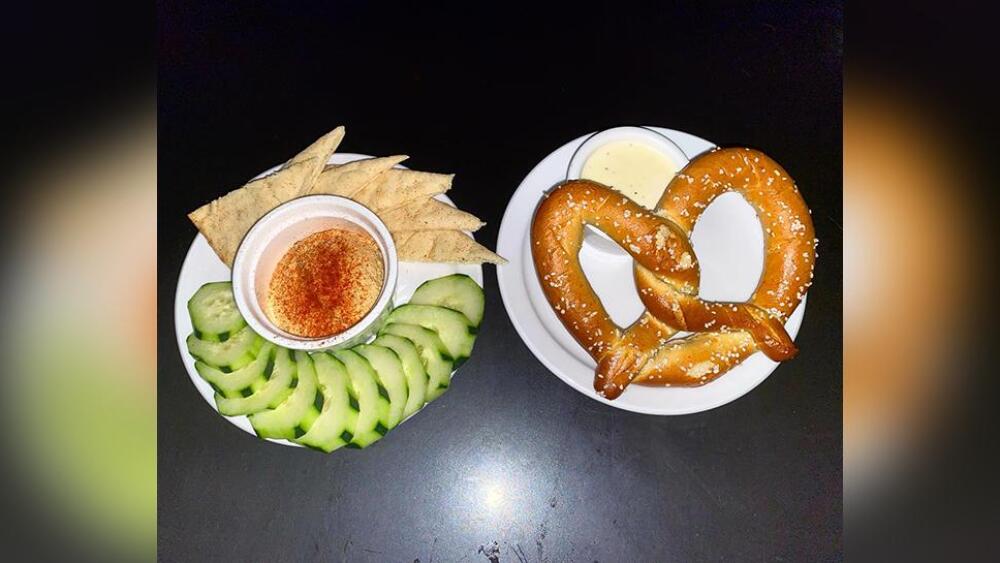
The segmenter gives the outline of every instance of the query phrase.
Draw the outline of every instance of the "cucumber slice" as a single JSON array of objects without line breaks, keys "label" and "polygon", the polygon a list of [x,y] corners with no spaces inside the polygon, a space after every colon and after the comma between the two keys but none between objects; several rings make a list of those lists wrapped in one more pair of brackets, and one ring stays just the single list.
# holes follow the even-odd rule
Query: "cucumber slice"
[{"label": "cucumber slice", "polygon": [[359,345],[352,349],[365,358],[376,372],[380,384],[387,392],[389,399],[390,407],[387,428],[392,429],[402,420],[408,397],[408,390],[405,376],[401,362],[398,357],[391,349],[375,345]]},{"label": "cucumber slice", "polygon": [[383,346],[392,350],[400,360],[407,383],[408,393],[408,398],[403,410],[404,419],[418,411],[425,403],[429,377],[425,369],[418,350],[411,340],[391,334],[382,334],[371,343],[378,346]]},{"label": "cucumber slice", "polygon": [[194,334],[189,335],[186,341],[189,353],[195,358],[207,364],[225,371],[231,371],[239,369],[252,362],[256,357],[260,348],[264,341],[248,327],[244,327],[225,341],[209,341],[199,338]]},{"label": "cucumber slice", "polygon": [[409,301],[410,304],[433,305],[449,308],[461,312],[470,320],[472,325],[478,327],[481,323],[484,313],[485,300],[483,290],[472,278],[464,274],[455,274],[426,281],[418,287]]},{"label": "cucumber slice", "polygon": [[348,388],[354,406],[359,412],[355,431],[351,443],[352,447],[364,448],[378,440],[390,429],[388,425],[390,406],[388,392],[379,384],[377,375],[367,360],[352,350],[339,350],[334,352],[335,357],[343,363],[347,371],[351,385]]},{"label": "cucumber slice", "polygon": [[274,345],[270,343],[266,343],[252,362],[241,368],[230,372],[226,372],[211,366],[199,360],[195,362],[195,367],[200,376],[211,384],[218,394],[228,397],[245,397],[253,393],[251,386],[256,383],[262,378],[268,377],[273,366],[271,362],[271,352]]},{"label": "cucumber slice", "polygon": [[397,336],[408,339],[416,346],[428,375],[428,384],[426,394],[426,402],[432,401],[441,395],[449,386],[454,364],[447,352],[445,345],[434,331],[415,325],[399,323],[392,323],[383,328],[383,333]]},{"label": "cucumber slice", "polygon": [[291,394],[275,408],[263,411],[249,416],[250,421],[256,433],[263,438],[282,438],[292,440],[305,434],[319,416],[318,399],[317,382],[312,360],[306,352],[295,351],[296,374],[292,384],[294,388]]},{"label": "cucumber slice", "polygon": [[319,353],[312,356],[320,391],[323,396],[322,410],[310,429],[296,441],[302,444],[328,453],[348,444],[353,440],[359,413],[351,404],[351,398],[348,391],[350,384],[349,377],[343,364],[332,356],[324,353]]},{"label": "cucumber slice", "polygon": [[475,338],[474,328],[468,318],[463,314],[454,310],[438,306],[406,304],[393,310],[387,319],[387,323],[404,323],[418,325],[436,332],[447,349],[450,357],[459,362],[471,354]]},{"label": "cucumber slice", "polygon": [[275,408],[289,396],[293,390],[291,386],[296,370],[295,364],[288,349],[274,346],[271,353],[273,366],[270,377],[251,384],[254,393],[248,397],[238,397],[232,398],[216,393],[215,400],[220,413],[227,416],[247,415],[263,411],[269,408]]},{"label": "cucumber slice", "polygon": [[238,311],[232,291],[232,286],[230,282],[211,282],[203,285],[191,298],[188,302],[188,308],[195,334],[203,340],[221,342],[226,340],[247,324]]}]

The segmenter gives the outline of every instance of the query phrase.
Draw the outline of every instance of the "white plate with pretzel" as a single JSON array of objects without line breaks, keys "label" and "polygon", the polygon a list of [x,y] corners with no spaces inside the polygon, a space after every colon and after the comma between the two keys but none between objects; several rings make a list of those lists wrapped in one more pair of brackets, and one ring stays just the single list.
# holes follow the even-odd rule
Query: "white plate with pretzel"
[{"label": "white plate with pretzel", "polygon": [[[548,155],[528,174],[510,200],[499,229],[498,252],[511,260],[497,270],[502,299],[514,326],[533,354],[551,371],[580,393],[617,408],[646,414],[675,415],[705,411],[733,401],[754,388],[797,351],[793,340],[802,323],[817,245],[808,211],[789,173],[761,152],[741,148],[721,149],[709,141],[670,128],[618,128],[579,137]],[[681,169],[670,182],[654,213],[603,185],[575,180],[581,167],[576,161],[596,143],[630,138],[630,129],[639,134],[631,138],[644,143],[653,134],[677,150],[669,155]]]}]

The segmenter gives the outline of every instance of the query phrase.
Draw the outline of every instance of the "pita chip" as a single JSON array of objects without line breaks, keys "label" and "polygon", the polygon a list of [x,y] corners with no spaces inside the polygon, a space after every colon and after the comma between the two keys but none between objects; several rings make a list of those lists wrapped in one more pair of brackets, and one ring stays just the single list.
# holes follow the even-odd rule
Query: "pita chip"
[{"label": "pita chip", "polygon": [[309,162],[309,174],[303,179],[302,193],[307,193],[327,164],[331,155],[335,152],[345,135],[345,129],[342,125],[323,136],[290,160],[285,166],[301,163]]},{"label": "pita chip", "polygon": [[231,266],[236,250],[249,228],[262,216],[275,207],[300,195],[313,184],[344,137],[345,129],[341,126],[329,132],[292,158],[276,171],[258,179],[250,181],[242,188],[235,190],[197,209],[189,214],[190,219],[204,236],[223,262]]},{"label": "pita chip", "polygon": [[310,189],[302,195],[322,194],[337,195],[350,198],[364,187],[397,164],[409,157],[400,155],[396,156],[363,159],[340,165],[329,166],[324,169]]},{"label": "pita chip", "polygon": [[[406,157],[369,158],[340,166],[327,168],[317,176],[316,165],[320,157],[301,158],[297,156],[276,172],[253,181],[241,188],[231,192],[190,213],[189,217],[223,261],[231,267],[238,246],[252,225],[262,216],[279,205],[307,193],[332,193],[343,196],[336,190],[355,191]],[[328,181],[324,183],[332,192],[302,190],[311,177],[317,177],[313,190],[323,181],[325,175]]]},{"label": "pita chip", "polygon": [[[284,164],[279,171],[297,166],[297,180],[301,184],[296,188],[293,181],[283,181],[271,184],[271,189],[277,189],[276,198],[283,202],[307,193],[323,170],[331,156],[339,146],[345,134],[345,128],[340,126],[323,136]],[[251,187],[259,183],[263,184],[276,172],[267,176],[248,182],[245,187]]]},{"label": "pita chip", "polygon": [[392,169],[387,171],[351,197],[357,201],[377,212],[391,210],[415,201],[422,201],[433,196],[447,192],[451,187],[454,174],[441,174],[404,169]]},{"label": "pita chip", "polygon": [[449,230],[476,231],[484,224],[478,217],[435,199],[431,198],[422,201],[416,200],[408,204],[388,211],[378,212],[379,216],[391,232],[395,232],[426,230]]},{"label": "pita chip", "polygon": [[188,216],[198,229],[206,238],[213,249],[224,263],[231,267],[238,246],[249,229],[257,220],[273,208],[297,196],[305,178],[312,174],[311,161],[290,163],[278,171],[248,184],[242,188],[233,191],[191,212]]},{"label": "pita chip", "polygon": [[478,264],[484,262],[498,264],[507,263],[505,259],[479,244],[468,235],[463,232],[455,230],[425,230],[423,231],[408,231],[400,233],[393,233],[399,259],[403,261],[426,262],[444,262]]}]

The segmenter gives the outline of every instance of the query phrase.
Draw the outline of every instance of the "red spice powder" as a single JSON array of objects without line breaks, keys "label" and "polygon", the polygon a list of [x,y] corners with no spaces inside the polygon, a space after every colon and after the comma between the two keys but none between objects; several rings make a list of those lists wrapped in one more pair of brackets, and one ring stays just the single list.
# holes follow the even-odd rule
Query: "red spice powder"
[{"label": "red spice powder", "polygon": [[294,335],[311,338],[327,337],[342,332],[360,321],[372,308],[380,295],[384,278],[384,272],[381,251],[372,237],[360,229],[346,228],[334,228],[315,233],[293,244],[277,264],[269,284],[267,314],[276,325]]}]

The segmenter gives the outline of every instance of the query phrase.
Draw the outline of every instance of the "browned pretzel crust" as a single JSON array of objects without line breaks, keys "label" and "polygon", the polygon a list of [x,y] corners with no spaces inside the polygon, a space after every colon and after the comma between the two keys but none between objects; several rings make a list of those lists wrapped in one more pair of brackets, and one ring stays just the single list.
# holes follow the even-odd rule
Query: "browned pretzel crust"
[{"label": "browned pretzel crust", "polygon": [[[698,156],[670,182],[654,214],[608,187],[587,180],[573,180],[557,186],[541,203],[533,220],[531,234],[533,258],[544,293],[565,327],[598,363],[594,388],[609,399],[616,398],[631,381],[660,385],[700,385],[714,379],[759,349],[778,362],[794,356],[797,349],[782,326],[811,283],[816,243],[808,210],[792,180],[779,165],[762,153],[748,149],[722,149]],[[709,203],[727,190],[740,192],[757,212],[765,232],[765,263],[761,282],[749,303],[713,303],[697,299],[698,265],[688,238],[695,222]],[[636,261],[636,283],[648,312],[626,330],[613,323],[584,275],[578,259],[585,224],[593,225],[615,239]],[[678,329],[699,334],[667,342]]]},{"label": "browned pretzel crust", "polygon": [[[669,185],[657,208],[657,213],[669,218],[689,234],[705,208],[718,196],[729,191],[740,193],[756,212],[764,233],[764,266],[758,286],[748,302],[757,307],[751,311],[765,313],[772,324],[762,326],[783,325],[802,299],[812,282],[817,243],[810,213],[793,180],[779,164],[759,151],[742,148],[728,148],[707,153],[693,160]],[[645,364],[635,381],[644,384],[700,385],[711,381],[741,362],[754,352],[760,350],[776,361],[789,360],[797,351],[793,344],[787,349],[780,345],[771,349],[771,341],[776,335],[758,335],[753,331],[736,331],[733,324],[708,326],[704,323],[686,328],[665,318],[674,328],[701,333],[674,341],[663,347]],[[636,281],[643,301],[653,312],[671,307],[672,300],[688,301],[694,298],[668,287],[639,265],[636,269]],[[686,314],[691,309],[681,306]]]}]

